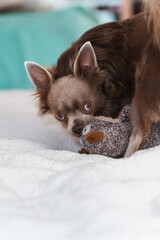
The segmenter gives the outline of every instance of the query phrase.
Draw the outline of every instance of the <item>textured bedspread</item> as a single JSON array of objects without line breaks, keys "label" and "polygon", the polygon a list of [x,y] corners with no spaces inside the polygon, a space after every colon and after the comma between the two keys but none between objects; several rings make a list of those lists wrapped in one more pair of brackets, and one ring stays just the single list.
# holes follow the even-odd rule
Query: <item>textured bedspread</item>
[{"label": "textured bedspread", "polygon": [[[55,124],[46,125],[37,117],[30,92],[0,92],[0,129],[0,239],[7,240],[13,239],[20,240],[110,240],[160,240],[160,147],[138,152],[129,158],[116,160],[96,155],[80,155],[75,152],[67,150],[77,150],[77,146],[72,141],[65,140],[69,138],[60,134],[60,131]],[[66,146],[66,150],[59,150]]]}]

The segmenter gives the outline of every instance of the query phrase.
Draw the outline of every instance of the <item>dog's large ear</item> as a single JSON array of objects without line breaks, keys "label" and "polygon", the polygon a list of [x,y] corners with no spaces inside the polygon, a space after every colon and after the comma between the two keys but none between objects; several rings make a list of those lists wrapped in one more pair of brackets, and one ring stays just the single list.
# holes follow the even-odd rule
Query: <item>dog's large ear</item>
[{"label": "dog's large ear", "polygon": [[24,63],[25,65],[26,70],[29,78],[33,84],[36,88],[36,89],[40,89],[49,88],[51,84],[52,80],[52,77],[48,70],[41,66],[36,63],[27,61],[27,62]]},{"label": "dog's large ear", "polygon": [[75,74],[76,75],[80,75],[84,72],[86,72],[95,69],[97,66],[97,62],[96,55],[92,46],[90,42],[88,41],[85,43],[84,43],[80,49],[75,61],[73,70]]}]

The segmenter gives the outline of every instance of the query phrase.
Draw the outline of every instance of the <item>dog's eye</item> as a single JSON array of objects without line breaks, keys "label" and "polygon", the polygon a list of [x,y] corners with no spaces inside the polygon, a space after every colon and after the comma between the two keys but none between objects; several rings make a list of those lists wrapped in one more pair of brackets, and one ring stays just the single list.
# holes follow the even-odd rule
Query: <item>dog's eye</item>
[{"label": "dog's eye", "polygon": [[90,111],[91,107],[92,109],[92,103],[89,102],[85,104],[84,107],[85,111],[88,111],[86,112]]},{"label": "dog's eye", "polygon": [[56,116],[58,120],[63,121],[65,119],[65,115],[63,113],[59,112],[58,112]]}]

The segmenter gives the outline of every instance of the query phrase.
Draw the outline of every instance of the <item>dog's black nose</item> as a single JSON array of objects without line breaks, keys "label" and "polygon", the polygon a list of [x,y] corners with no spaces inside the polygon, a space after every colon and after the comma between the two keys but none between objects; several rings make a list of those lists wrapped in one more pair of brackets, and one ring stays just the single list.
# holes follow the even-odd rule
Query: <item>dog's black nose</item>
[{"label": "dog's black nose", "polygon": [[72,132],[79,137],[81,136],[83,128],[84,127],[83,124],[76,124],[78,125],[74,125],[72,129]]}]

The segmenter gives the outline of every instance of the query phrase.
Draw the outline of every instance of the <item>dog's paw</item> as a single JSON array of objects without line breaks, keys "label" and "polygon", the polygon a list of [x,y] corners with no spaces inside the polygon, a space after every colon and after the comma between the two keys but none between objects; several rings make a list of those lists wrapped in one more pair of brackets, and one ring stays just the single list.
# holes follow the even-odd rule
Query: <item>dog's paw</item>
[{"label": "dog's paw", "polygon": [[78,153],[81,154],[90,154],[83,148],[79,150]]}]

